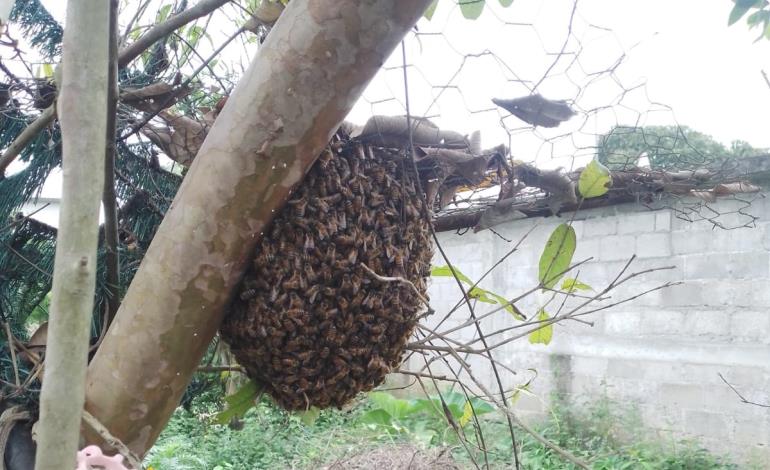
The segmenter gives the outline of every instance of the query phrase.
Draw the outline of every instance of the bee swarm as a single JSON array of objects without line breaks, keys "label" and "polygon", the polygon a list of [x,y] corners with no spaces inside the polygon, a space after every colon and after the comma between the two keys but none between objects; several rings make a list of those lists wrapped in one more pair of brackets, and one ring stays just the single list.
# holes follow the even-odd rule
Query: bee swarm
[{"label": "bee swarm", "polygon": [[412,173],[397,154],[378,148],[365,153],[363,147],[338,143],[324,151],[258,245],[255,258],[244,279],[239,296],[234,302],[221,328],[221,334],[251,378],[263,384],[267,392],[286,409],[341,407],[359,392],[370,390],[381,383],[388,372],[399,365],[406,343],[416,324],[418,314],[423,307],[414,289],[403,282],[384,282],[373,278],[363,267],[362,263],[381,276],[402,277],[411,281],[424,297],[432,252],[428,223],[421,215],[420,202]]}]

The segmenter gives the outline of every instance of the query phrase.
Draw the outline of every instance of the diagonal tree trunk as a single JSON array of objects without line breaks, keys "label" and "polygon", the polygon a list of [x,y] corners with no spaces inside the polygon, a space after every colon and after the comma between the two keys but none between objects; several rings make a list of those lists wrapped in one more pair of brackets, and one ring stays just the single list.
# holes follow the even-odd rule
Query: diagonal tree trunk
[{"label": "diagonal tree trunk", "polygon": [[63,181],[59,228],[57,239],[48,339],[38,427],[38,440],[35,469],[40,470],[74,469],[83,405],[90,328],[97,264],[97,250],[100,201],[103,187],[107,102],[108,34],[109,2],[102,0],[69,1],[67,9],[67,26],[64,32],[61,93],[57,106],[61,113],[63,156]]},{"label": "diagonal tree trunk", "polygon": [[[287,198],[292,187],[300,181],[367,84],[432,0],[291,0],[213,126],[145,256],[110,329],[89,368],[85,407],[138,455],[143,455],[152,445],[176,406],[224,315],[224,310],[262,231]],[[90,442],[100,442],[97,436],[89,435]]]}]

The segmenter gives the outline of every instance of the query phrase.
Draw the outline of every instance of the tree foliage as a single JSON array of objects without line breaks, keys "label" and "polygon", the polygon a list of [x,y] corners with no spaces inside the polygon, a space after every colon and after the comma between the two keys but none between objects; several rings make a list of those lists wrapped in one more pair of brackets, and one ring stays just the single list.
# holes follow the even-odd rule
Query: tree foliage
[{"label": "tree foliage", "polygon": [[647,126],[643,127],[617,126],[598,138],[598,160],[610,169],[615,171],[633,168],[642,162],[644,158],[648,159],[650,168],[665,170],[696,169],[716,163],[726,158],[749,156],[760,154],[763,150],[754,148],[744,141],[734,141],[727,147],[708,135],[684,126],[673,126]]}]

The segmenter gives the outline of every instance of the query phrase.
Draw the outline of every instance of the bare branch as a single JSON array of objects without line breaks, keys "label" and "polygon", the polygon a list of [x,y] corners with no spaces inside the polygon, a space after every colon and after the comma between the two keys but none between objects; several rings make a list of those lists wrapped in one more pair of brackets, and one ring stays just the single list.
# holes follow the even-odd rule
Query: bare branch
[{"label": "bare branch", "polygon": [[725,379],[721,373],[718,373],[718,375],[723,382],[736,394],[742,403],[753,405],[765,408],[770,408],[770,404],[766,404],[754,402],[748,400],[731,384]]},{"label": "bare branch", "polygon": [[33,122],[28,125],[10,145],[6,151],[0,158],[0,178],[3,178],[6,170],[21,152],[34,138],[37,134],[54,120],[56,115],[55,104],[44,110],[41,115],[36,118]]},{"label": "bare branch", "polygon": [[188,23],[211,13],[218,8],[229,2],[231,0],[202,0],[194,6],[176,15],[171,16],[168,20],[156,25],[144,34],[132,44],[122,49],[119,54],[118,67],[122,68],[124,67],[157,41],[170,34],[175,30]]},{"label": "bare branch", "polygon": [[112,435],[106,427],[102,424],[90,413],[87,410],[83,410],[82,418],[85,423],[102,437],[104,441],[114,448],[119,451],[121,455],[125,458],[134,469],[142,469],[141,461],[137,456],[133,454],[127,446],[117,438]]}]

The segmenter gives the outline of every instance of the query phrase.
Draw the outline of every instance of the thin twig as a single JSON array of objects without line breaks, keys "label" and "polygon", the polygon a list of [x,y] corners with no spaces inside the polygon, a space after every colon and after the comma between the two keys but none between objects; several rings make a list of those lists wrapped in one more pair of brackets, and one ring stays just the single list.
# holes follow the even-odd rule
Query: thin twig
[{"label": "thin twig", "polygon": [[211,13],[218,8],[229,2],[231,0],[201,0],[197,4],[182,12],[172,16],[164,22],[154,26],[133,43],[120,51],[118,64],[120,68],[124,67],[159,40],[170,34],[175,30],[188,23]]},{"label": "thin twig", "polygon": [[18,368],[17,359],[15,349],[15,338],[11,330],[10,326],[8,322],[3,322],[8,342],[8,346],[10,351],[12,361],[16,387],[21,387]]},{"label": "thin twig", "polygon": [[0,241],[3,245],[19,258],[27,263],[36,270],[50,279],[52,279],[53,276],[38,266],[33,262],[20,253],[11,246],[4,241]]},{"label": "thin twig", "polygon": [[766,404],[754,402],[748,400],[731,384],[725,379],[721,373],[718,373],[718,375],[723,382],[736,394],[742,403],[753,405],[765,408],[770,408],[770,404]]},{"label": "thin twig", "polygon": [[42,113],[19,134],[0,157],[0,179],[4,177],[6,169],[18,156],[21,152],[37,135],[41,131],[53,121],[56,115],[55,104],[45,109]]},{"label": "thin twig", "polygon": [[[198,4],[183,12],[170,18],[164,22],[156,25],[129,46],[121,50],[118,55],[118,67],[123,68],[148,48],[160,39],[187,23],[210,13],[231,0],[201,0]],[[11,144],[6,151],[0,158],[0,178],[2,178],[6,169],[41,130],[53,122],[56,117],[55,103],[44,110],[42,114],[26,127],[22,132]]]},{"label": "thin twig", "polygon": [[51,203],[45,203],[44,205],[34,210],[34,211],[27,215],[17,219],[5,226],[0,229],[0,233],[10,229],[32,218],[32,216],[43,210],[48,207]]},{"label": "thin twig", "polygon": [[82,416],[84,422],[103,438],[105,442],[117,450],[129,463],[133,468],[138,470],[142,468],[140,459],[132,453],[130,449],[121,441],[112,435],[106,427],[101,423],[94,416],[84,409]]},{"label": "thin twig", "polygon": [[411,281],[402,277],[391,277],[379,275],[366,265],[365,263],[361,262],[360,264],[373,278],[382,282],[398,282],[406,284],[410,286],[414,291],[417,296],[430,311],[431,309],[430,304],[428,300],[417,288]]},{"label": "thin twig", "polygon": [[186,89],[189,84],[207,67],[209,63],[215,59],[233,40],[245,31],[242,27],[224,41],[198,68],[193,71],[187,79],[177,86],[176,90],[170,93],[157,105],[157,109],[153,112],[148,114],[143,120],[138,123],[134,124],[130,127],[130,132],[120,137],[119,140],[124,141],[138,132],[161,112],[168,105],[176,98],[179,93]]}]

